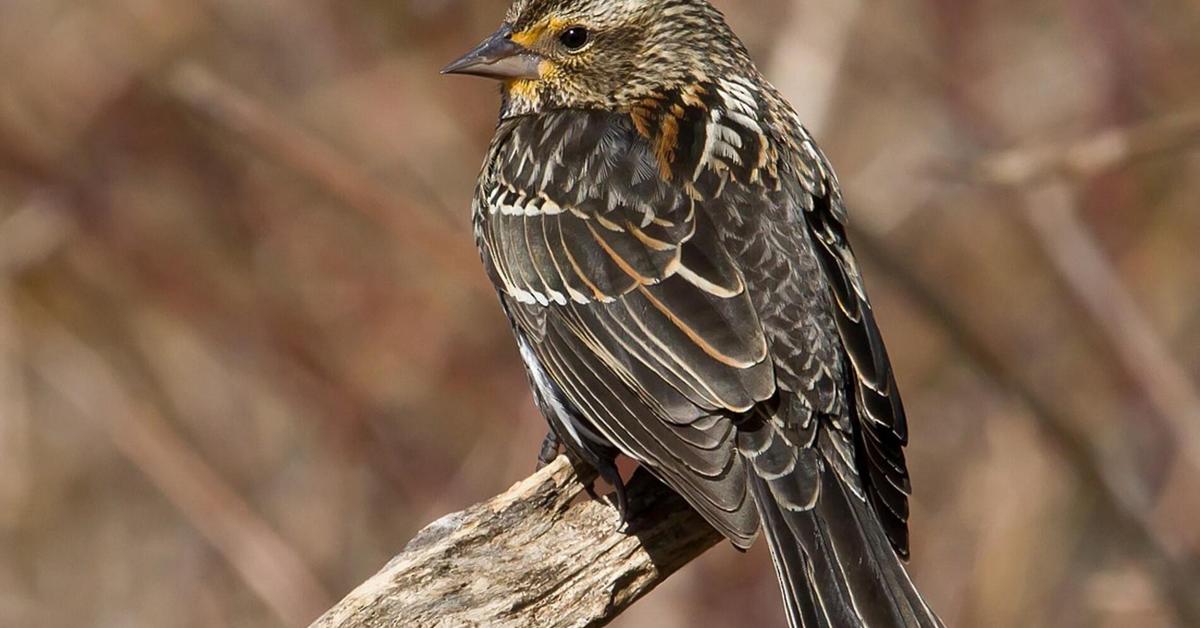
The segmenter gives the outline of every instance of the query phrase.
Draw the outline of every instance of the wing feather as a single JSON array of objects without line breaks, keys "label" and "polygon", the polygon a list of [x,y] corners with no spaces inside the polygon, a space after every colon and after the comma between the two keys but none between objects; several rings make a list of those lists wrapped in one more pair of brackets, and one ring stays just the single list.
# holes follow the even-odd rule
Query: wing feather
[{"label": "wing feather", "polygon": [[735,417],[776,392],[766,340],[742,276],[711,224],[697,211],[694,197],[661,179],[654,157],[632,127],[603,114],[572,112],[568,121],[552,115],[513,121],[500,134],[514,144],[538,144],[534,153],[554,156],[540,164],[526,158],[527,148],[500,149],[506,156],[490,179],[504,190],[482,189],[477,198],[482,205],[481,246],[490,260],[515,326],[543,370],[599,435],[670,483],[715,526],[741,546],[747,546],[757,530],[757,516],[749,497],[744,467],[737,463]]},{"label": "wing feather", "polygon": [[[758,527],[745,475],[752,472],[786,512],[803,512],[818,500],[823,476],[838,476],[841,489],[870,502],[896,552],[906,554],[909,481],[902,449],[907,439],[906,421],[892,370],[843,226],[845,212],[827,164],[813,146],[792,147],[811,160],[791,166],[792,190],[779,184],[777,164],[764,162],[769,146],[752,118],[679,115],[675,128],[681,145],[691,146],[664,167],[655,148],[625,115],[570,110],[504,121],[485,182],[477,197],[481,245],[519,330],[549,375],[599,435],[667,481],[735,543],[747,544]],[[785,399],[788,406],[771,412],[768,431],[746,437],[735,425],[768,401]],[[830,546],[826,557],[788,569],[830,570],[841,548]],[[691,158],[710,158],[714,168],[686,171]],[[728,88],[700,94],[707,101],[731,94]],[[750,463],[733,464],[738,450]],[[752,94],[738,101],[752,107]]]},{"label": "wing feather", "polygon": [[908,497],[910,486],[903,449],[907,442],[907,421],[889,360],[842,222],[846,213],[833,183],[826,186],[826,193],[816,199],[808,220],[818,258],[831,287],[836,304],[834,320],[853,375],[852,387],[853,415],[860,421],[857,433],[861,473],[871,502],[881,519],[885,531],[894,548],[902,556],[908,556]]}]

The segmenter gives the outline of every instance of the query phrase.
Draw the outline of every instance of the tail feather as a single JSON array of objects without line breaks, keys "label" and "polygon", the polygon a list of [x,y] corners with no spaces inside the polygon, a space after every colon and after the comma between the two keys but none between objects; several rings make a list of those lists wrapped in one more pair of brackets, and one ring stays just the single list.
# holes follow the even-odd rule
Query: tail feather
[{"label": "tail feather", "polygon": [[774,567],[784,600],[784,606],[789,626],[812,628],[834,628],[827,607],[819,601],[816,590],[806,584],[814,580],[810,561],[795,541],[781,510],[774,502],[763,482],[756,478],[752,483],[752,491],[756,504],[766,504],[759,508],[764,534],[768,543]]},{"label": "tail feather", "polygon": [[[751,492],[760,516],[785,601],[789,624],[796,628],[894,627],[915,628],[935,628],[943,626],[915,588],[870,504],[827,464],[819,464],[812,478],[813,469],[801,465],[785,476],[765,476],[749,472]],[[806,488],[815,483],[818,490],[814,500],[800,508],[782,495],[789,485],[798,484]]]}]

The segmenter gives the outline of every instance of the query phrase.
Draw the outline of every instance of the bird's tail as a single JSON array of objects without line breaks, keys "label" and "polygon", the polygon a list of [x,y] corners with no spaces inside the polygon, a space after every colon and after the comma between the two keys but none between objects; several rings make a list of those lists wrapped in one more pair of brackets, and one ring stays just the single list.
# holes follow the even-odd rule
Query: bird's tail
[{"label": "bird's tail", "polygon": [[[936,628],[943,625],[919,594],[887,537],[872,505],[857,494],[819,452],[820,446],[792,451],[802,454],[774,473],[764,467],[763,458],[743,450],[744,461],[749,465],[750,488],[767,539],[784,600],[790,626],[795,628],[900,627]],[[769,446],[759,454],[769,454]]]}]

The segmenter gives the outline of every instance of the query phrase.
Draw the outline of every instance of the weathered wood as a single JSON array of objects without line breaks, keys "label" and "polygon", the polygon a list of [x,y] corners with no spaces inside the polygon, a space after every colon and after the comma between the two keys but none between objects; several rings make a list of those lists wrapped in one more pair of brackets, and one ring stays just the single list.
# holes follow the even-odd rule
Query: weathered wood
[{"label": "weathered wood", "polygon": [[422,530],[397,557],[314,623],[309,628],[344,628],[496,626],[602,626],[679,568],[718,542],[721,537],[676,495],[646,474],[636,473],[628,488],[632,521],[626,531],[617,530],[618,511],[609,503],[590,499],[568,459],[563,457],[491,500],[439,519]]}]

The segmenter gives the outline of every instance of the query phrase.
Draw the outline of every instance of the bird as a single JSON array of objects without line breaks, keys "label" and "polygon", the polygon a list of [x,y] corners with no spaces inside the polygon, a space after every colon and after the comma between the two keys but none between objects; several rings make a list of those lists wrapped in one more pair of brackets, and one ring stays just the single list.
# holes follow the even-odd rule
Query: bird
[{"label": "bird", "polygon": [[564,447],[614,486],[622,520],[628,509],[615,459],[628,456],[680,495],[735,547],[746,550],[761,533],[769,547],[790,627],[942,626],[906,572],[910,484],[904,453],[909,431],[896,380],[847,233],[847,207],[833,168],[792,107],[765,78],[720,11],[705,0],[515,0],[497,31],[442,72],[492,78],[500,83],[500,116],[473,194],[471,221],[481,258],[509,320],[538,405],[550,426],[542,458]]}]

